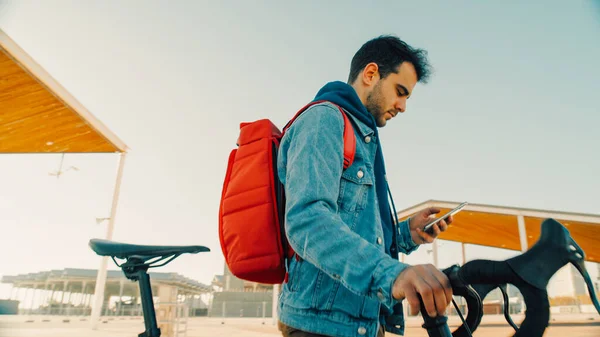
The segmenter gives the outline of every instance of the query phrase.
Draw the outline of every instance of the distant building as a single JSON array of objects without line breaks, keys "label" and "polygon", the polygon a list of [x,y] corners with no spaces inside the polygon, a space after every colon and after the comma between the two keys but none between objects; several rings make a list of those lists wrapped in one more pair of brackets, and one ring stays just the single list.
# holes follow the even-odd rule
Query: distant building
[{"label": "distant building", "polygon": [[223,275],[217,275],[213,278],[212,285],[216,290],[213,295],[208,314],[213,317],[272,317],[273,286],[272,285],[246,281],[238,278],[232,274],[225,263]]},{"label": "distant building", "polygon": [[553,294],[553,297],[573,297],[573,298],[584,295],[587,296],[587,287],[583,278],[578,271],[572,264],[569,264],[559,270],[550,283],[549,293]]}]

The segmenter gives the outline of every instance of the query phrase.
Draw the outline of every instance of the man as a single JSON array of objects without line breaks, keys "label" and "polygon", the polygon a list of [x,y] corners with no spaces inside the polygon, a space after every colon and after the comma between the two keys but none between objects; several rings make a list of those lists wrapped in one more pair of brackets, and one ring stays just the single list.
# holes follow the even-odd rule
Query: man
[{"label": "man", "polygon": [[[406,110],[406,101],[411,95],[417,82],[426,82],[430,70],[425,51],[413,49],[395,36],[381,36],[365,43],[352,59],[348,83],[329,82],[317,94],[314,100],[327,100],[309,108],[292,124],[281,141],[278,159],[278,173],[285,190],[286,199],[285,228],[290,244],[297,254],[290,262],[288,280],[283,284],[278,307],[280,321],[279,328],[284,336],[381,336],[387,331],[398,334],[404,334],[404,319],[400,301],[406,298],[414,315],[419,312],[418,293],[422,298],[428,314],[433,317],[444,312],[451,299],[452,293],[447,277],[431,265],[409,266],[398,261],[399,253],[409,254],[421,244],[432,242],[453,219],[437,224],[431,236],[421,229],[439,209],[429,208],[402,222],[393,221],[388,199],[388,189],[378,127],[384,127],[390,120]],[[339,109],[330,102],[341,106],[352,122],[357,139],[354,163],[348,169],[343,169],[343,117]]]}]

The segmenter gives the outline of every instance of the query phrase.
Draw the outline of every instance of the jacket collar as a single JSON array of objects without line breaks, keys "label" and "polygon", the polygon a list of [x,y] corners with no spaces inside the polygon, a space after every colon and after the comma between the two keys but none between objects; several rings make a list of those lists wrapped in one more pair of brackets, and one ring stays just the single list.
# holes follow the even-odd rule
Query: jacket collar
[{"label": "jacket collar", "polygon": [[343,110],[347,112],[347,114],[352,120],[357,127],[363,138],[367,136],[371,136],[372,137],[375,131],[368,126],[356,118],[353,114],[349,113],[346,109]]}]

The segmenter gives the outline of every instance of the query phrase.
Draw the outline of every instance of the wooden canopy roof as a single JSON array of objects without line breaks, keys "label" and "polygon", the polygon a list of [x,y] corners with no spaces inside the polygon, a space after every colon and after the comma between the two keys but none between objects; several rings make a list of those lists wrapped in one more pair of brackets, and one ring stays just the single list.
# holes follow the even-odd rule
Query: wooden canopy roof
[{"label": "wooden canopy roof", "polygon": [[88,111],[7,35],[0,29],[0,153],[103,153],[126,152],[127,146]]},{"label": "wooden canopy roof", "polygon": [[[538,239],[541,233],[541,224],[544,219],[552,218],[563,224],[569,231],[574,240],[578,243],[585,253],[587,262],[600,262],[600,215],[560,212],[544,210],[474,204],[469,204],[460,212],[454,215],[453,222],[446,231],[440,234],[439,239],[473,244],[498,248],[521,251],[523,247],[519,230],[519,217],[522,217],[525,231],[523,235],[526,240],[527,248],[531,247]],[[432,206],[441,208],[440,216],[461,204],[456,202],[430,200],[398,212],[398,218],[402,220],[421,210]]]}]

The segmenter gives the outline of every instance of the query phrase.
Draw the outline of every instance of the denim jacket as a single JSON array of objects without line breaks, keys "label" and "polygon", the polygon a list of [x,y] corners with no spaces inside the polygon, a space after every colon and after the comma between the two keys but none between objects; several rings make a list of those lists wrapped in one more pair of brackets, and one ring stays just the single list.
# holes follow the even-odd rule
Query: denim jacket
[{"label": "denim jacket", "polygon": [[[349,168],[343,170],[343,116],[337,107],[329,103],[321,103],[311,107],[295,120],[281,141],[277,162],[279,179],[285,187],[286,204],[285,215],[285,229],[290,244],[298,256],[290,261],[288,281],[282,285],[278,306],[279,319],[285,324],[308,332],[336,336],[376,336],[380,324],[385,324],[385,330],[397,334],[404,334],[404,320],[401,303],[392,298],[392,286],[398,274],[408,266],[384,252],[383,233],[375,187],[373,167],[378,141],[374,136],[374,131],[348,113],[349,118],[353,121],[356,138],[356,150],[354,162]],[[408,222],[397,223],[394,233],[393,251],[409,254],[418,247],[411,239]]]}]

